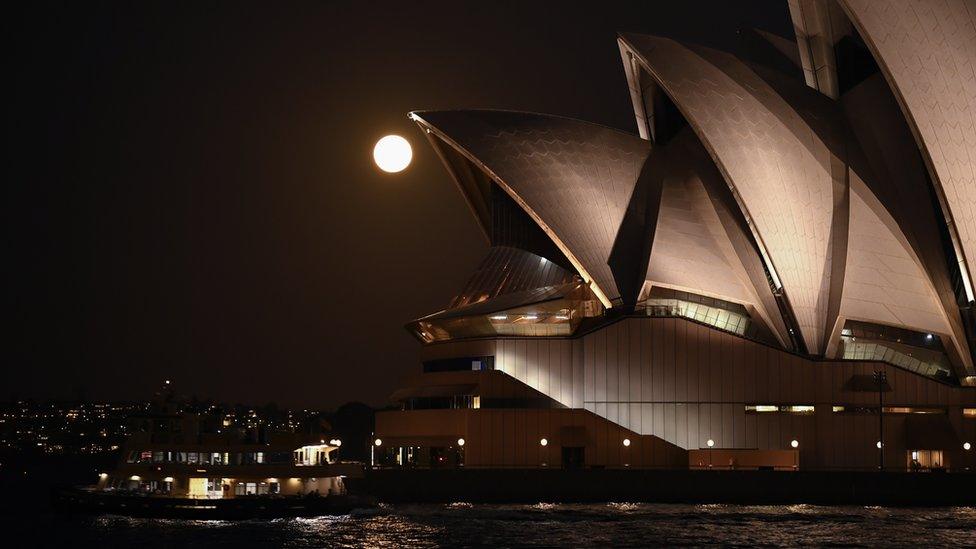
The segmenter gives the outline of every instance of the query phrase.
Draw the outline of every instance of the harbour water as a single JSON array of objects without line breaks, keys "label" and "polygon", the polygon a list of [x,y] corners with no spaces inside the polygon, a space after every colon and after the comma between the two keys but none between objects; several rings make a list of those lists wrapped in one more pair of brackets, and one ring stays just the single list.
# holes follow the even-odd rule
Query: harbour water
[{"label": "harbour water", "polygon": [[924,508],[846,507],[798,505],[778,506],[636,504],[628,503],[576,504],[492,505],[458,503],[443,505],[389,505],[345,516],[305,519],[254,520],[241,522],[137,519],[115,516],[13,515],[0,518],[6,540],[17,540],[5,547],[137,547],[141,549],[181,547],[403,547],[632,546],[685,546],[720,545],[909,547],[927,546],[976,547],[976,507]]}]

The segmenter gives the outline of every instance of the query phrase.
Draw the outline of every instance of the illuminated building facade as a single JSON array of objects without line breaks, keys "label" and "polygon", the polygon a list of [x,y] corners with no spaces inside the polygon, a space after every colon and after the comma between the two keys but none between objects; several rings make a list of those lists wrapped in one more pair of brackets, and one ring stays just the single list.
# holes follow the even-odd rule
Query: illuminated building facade
[{"label": "illuminated building facade", "polygon": [[966,0],[789,0],[796,41],[745,30],[735,54],[653,36],[625,34],[617,39],[636,118],[637,135],[573,119],[530,113],[484,110],[411,112],[456,183],[491,247],[477,271],[446,309],[407,324],[422,344],[423,370],[392,396],[403,410],[377,414],[376,462],[383,465],[708,467],[853,469],[976,468],[976,394],[974,293],[976,244],[976,12]]}]

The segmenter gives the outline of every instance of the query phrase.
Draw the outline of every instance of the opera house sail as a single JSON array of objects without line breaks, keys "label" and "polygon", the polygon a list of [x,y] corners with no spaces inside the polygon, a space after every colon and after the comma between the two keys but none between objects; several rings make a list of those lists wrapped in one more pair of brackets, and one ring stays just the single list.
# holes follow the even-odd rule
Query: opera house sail
[{"label": "opera house sail", "polygon": [[976,467],[976,315],[973,308],[976,273],[976,5],[966,0],[788,0],[796,40],[744,29],[736,52],[723,51],[656,36],[621,34],[617,39],[636,122],[635,134],[561,116],[494,110],[422,111],[409,113],[451,176],[490,246],[483,261],[447,308],[407,324],[421,345],[422,372],[408,377],[392,397],[401,409],[377,413],[374,459],[377,466],[769,468],[780,469],[963,469]]}]

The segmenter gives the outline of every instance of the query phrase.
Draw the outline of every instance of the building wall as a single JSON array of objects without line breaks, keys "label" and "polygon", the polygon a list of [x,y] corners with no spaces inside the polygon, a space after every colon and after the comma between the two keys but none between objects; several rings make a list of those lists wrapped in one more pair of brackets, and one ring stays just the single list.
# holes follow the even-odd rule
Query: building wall
[{"label": "building wall", "polygon": [[[477,353],[495,355],[495,367],[571,408],[582,408],[634,432],[658,437],[685,449],[701,449],[710,438],[717,448],[789,449],[791,440],[798,439],[803,467],[871,468],[877,465],[878,416],[833,413],[831,406],[878,406],[878,393],[848,390],[851,377],[885,370],[892,391],[885,393],[885,406],[947,408],[949,419],[961,440],[976,444],[976,420],[962,418],[962,407],[976,407],[976,389],[953,387],[882,363],[863,361],[814,361],[679,318],[630,317],[578,338],[545,339],[513,338],[450,343],[425,347],[424,359]],[[886,464],[905,464],[903,415],[885,414]],[[779,413],[746,413],[744,405],[815,405],[814,415]],[[947,462],[976,466],[973,453],[960,449],[948,453]]]},{"label": "building wall", "polygon": [[[585,450],[585,466],[661,468],[687,467],[687,451],[650,435],[641,436],[586,410],[574,409],[466,409],[462,410],[427,410],[378,412],[376,418],[376,436],[384,441],[384,445],[397,444],[396,440],[453,440],[464,438],[464,463],[466,467],[562,467],[562,447],[584,446]],[[541,444],[543,437],[548,441],[546,447]],[[630,441],[629,447],[622,444],[625,439]]]}]

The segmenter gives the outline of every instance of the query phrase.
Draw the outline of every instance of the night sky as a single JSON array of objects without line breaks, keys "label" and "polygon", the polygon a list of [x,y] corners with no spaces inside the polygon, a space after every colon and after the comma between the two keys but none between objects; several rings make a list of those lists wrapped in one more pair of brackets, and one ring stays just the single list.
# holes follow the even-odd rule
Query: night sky
[{"label": "night sky", "polygon": [[[330,408],[354,399],[380,406],[402,377],[419,370],[418,344],[402,327],[408,320],[442,309],[478,264],[487,247],[459,192],[406,113],[412,109],[505,108],[565,115],[637,132],[615,37],[617,30],[654,33],[721,47],[734,47],[738,26],[753,26],[792,37],[786,0],[646,2],[593,2],[588,10],[568,2],[424,2],[210,3],[33,3],[26,12],[6,14],[7,87],[8,175],[3,185],[5,316],[9,319],[0,374],[0,399],[15,397],[141,400],[149,397],[162,379],[172,379],[181,393],[222,401]],[[372,144],[388,132],[406,136],[414,146],[414,163],[401,174],[383,174],[371,161]]]}]

